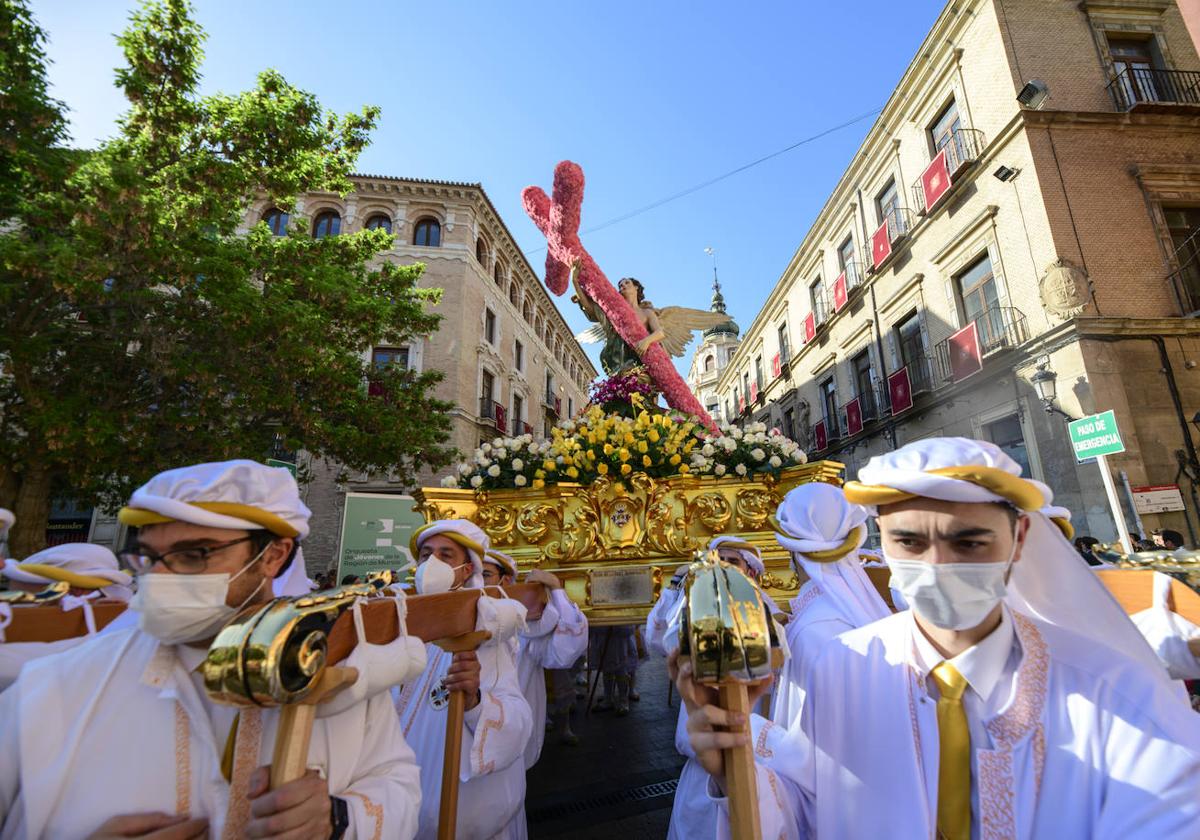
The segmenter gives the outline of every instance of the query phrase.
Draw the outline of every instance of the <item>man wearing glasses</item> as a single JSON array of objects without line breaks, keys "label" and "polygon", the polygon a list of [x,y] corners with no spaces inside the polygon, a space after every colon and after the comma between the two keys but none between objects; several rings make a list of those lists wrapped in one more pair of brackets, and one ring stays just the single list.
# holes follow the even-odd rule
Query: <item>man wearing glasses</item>
[{"label": "man wearing glasses", "polygon": [[300,499],[296,482],[287,471],[241,460],[164,471],[134,493],[119,519],[137,529],[136,548],[122,558],[140,575],[132,606],[139,626],[102,635],[71,650],[27,665],[15,685],[0,697],[0,838],[24,837],[145,837],[160,840],[200,837],[413,837],[419,803],[419,773],[385,692],[315,721],[306,776],[268,792],[268,767],[280,711],[217,705],[207,698],[198,669],[216,632],[240,612],[271,601],[273,580],[286,572],[308,530],[310,512]]}]

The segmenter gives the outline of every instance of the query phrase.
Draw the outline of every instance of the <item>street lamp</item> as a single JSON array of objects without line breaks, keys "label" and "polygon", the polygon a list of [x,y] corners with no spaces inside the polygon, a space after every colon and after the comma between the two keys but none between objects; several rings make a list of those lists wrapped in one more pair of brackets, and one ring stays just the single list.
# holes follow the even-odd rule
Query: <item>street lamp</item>
[{"label": "street lamp", "polygon": [[1049,362],[1045,361],[1038,364],[1035,372],[1030,379],[1047,414],[1056,413],[1069,420],[1076,419],[1054,405],[1056,397],[1056,386],[1057,374],[1049,366]]}]

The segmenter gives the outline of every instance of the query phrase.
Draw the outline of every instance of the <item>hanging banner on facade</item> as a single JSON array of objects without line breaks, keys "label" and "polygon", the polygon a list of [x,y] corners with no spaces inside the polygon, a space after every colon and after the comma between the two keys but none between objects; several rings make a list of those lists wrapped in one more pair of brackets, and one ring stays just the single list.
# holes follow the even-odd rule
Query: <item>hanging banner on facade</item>
[{"label": "hanging banner on facade", "polygon": [[889,236],[888,225],[885,219],[885,221],[872,236],[872,249],[873,267],[878,268],[891,254],[891,241]]},{"label": "hanging banner on facade", "polygon": [[782,368],[781,353],[774,354],[772,361],[772,373],[774,378],[779,378],[782,374]]},{"label": "hanging banner on facade", "polygon": [[860,399],[856,397],[846,404],[846,412],[847,432],[848,436],[854,436],[863,430],[863,420]]},{"label": "hanging banner on facade", "polygon": [[502,434],[507,434],[506,413],[506,409],[500,403],[495,403],[494,410],[495,420],[498,431]]},{"label": "hanging banner on facade", "polygon": [[817,422],[814,426],[814,434],[815,448],[818,452],[828,447],[828,440],[826,424],[824,420]]},{"label": "hanging banner on facade", "polygon": [[888,377],[888,384],[892,415],[898,414],[912,407],[913,403],[911,384],[908,369],[904,366]]},{"label": "hanging banner on facade", "polygon": [[759,387],[756,381],[751,386],[750,398],[751,402],[756,402],[758,398],[759,392]]},{"label": "hanging banner on facade", "polygon": [[951,180],[948,168],[946,150],[942,149],[934,158],[923,174],[921,180],[926,210],[932,210],[935,204],[948,192],[951,185]]},{"label": "hanging banner on facade", "polygon": [[815,335],[816,322],[814,313],[810,312],[806,317],[804,321],[804,340],[806,344],[810,342],[814,339]]},{"label": "hanging banner on facade", "polygon": [[367,493],[346,493],[338,558],[337,581],[349,574],[361,576],[373,571],[396,570],[406,565],[412,559],[407,546],[412,533],[425,522],[424,516],[415,510],[415,501],[411,496]]},{"label": "hanging banner on facade", "polygon": [[972,321],[949,338],[947,344],[951,373],[951,377],[954,382],[959,382],[981,371],[982,367],[982,354],[976,322]]},{"label": "hanging banner on facade", "polygon": [[848,298],[847,278],[844,270],[837,278],[834,283],[833,290],[833,296],[835,312],[839,311],[846,305]]}]

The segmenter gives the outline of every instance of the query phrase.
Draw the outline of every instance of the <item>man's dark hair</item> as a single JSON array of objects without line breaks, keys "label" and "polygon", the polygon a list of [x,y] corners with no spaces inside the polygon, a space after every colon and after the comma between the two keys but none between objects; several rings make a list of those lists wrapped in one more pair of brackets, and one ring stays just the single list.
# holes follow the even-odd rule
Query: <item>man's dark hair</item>
[{"label": "man's dark hair", "polygon": [[1078,537],[1074,540],[1074,544],[1077,550],[1081,552],[1086,551],[1090,551],[1101,542],[1097,538],[1085,535]]},{"label": "man's dark hair", "polygon": [[360,580],[358,576],[353,574],[348,574],[343,576],[341,583],[343,586],[356,584]]},{"label": "man's dark hair", "polygon": [[1164,543],[1170,543],[1170,547],[1175,548],[1180,548],[1185,546],[1184,539],[1180,532],[1170,529],[1160,529],[1154,532],[1154,533],[1162,538]]},{"label": "man's dark hair", "polygon": [[[281,537],[265,529],[250,530],[250,540],[253,547],[253,556],[259,555],[271,543]],[[299,548],[299,539],[293,539],[292,549],[275,578],[281,577],[290,567]]]}]

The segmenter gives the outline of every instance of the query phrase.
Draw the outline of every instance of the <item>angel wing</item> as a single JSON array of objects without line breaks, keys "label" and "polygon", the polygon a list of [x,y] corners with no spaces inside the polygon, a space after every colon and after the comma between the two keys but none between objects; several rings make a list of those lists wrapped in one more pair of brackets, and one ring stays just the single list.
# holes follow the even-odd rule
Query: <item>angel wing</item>
[{"label": "angel wing", "polygon": [[665,336],[660,345],[673,357],[682,356],[691,340],[693,331],[707,329],[725,323],[730,319],[728,315],[711,311],[672,306],[657,311],[658,322]]},{"label": "angel wing", "polygon": [[606,334],[602,324],[596,324],[574,336],[580,344],[590,344],[600,342],[606,340]]}]

